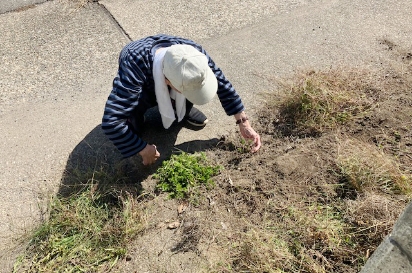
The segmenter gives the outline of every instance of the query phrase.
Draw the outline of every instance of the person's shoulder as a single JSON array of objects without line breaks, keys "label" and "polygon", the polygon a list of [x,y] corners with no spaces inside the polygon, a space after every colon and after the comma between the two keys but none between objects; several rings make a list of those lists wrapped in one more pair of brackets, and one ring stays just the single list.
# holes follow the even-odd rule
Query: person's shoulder
[{"label": "person's shoulder", "polygon": [[124,48],[130,51],[141,51],[141,50],[146,48],[151,47],[154,42],[154,40],[149,37],[147,37],[145,38],[133,41],[129,43]]},{"label": "person's shoulder", "polygon": [[190,45],[194,47],[201,52],[205,53],[201,45],[190,39],[185,38],[177,36],[166,34],[156,34],[158,35],[148,36],[131,42],[125,46],[124,51],[126,51],[132,55],[145,55],[150,54],[152,48],[158,44],[171,44],[169,45],[178,44],[185,44]]},{"label": "person's shoulder", "polygon": [[129,59],[130,57],[136,61],[139,60],[144,60],[148,58],[150,58],[149,57],[154,41],[149,37],[141,39],[137,40],[136,40],[129,43],[125,46],[124,47],[121,54],[122,59],[125,60]]},{"label": "person's shoulder", "polygon": [[157,42],[162,40],[164,41],[168,41],[174,44],[185,44],[192,45],[196,47],[199,47],[200,45],[194,41],[190,39],[178,36],[171,35],[167,34],[157,34],[159,35],[150,36],[143,39],[152,39]]}]

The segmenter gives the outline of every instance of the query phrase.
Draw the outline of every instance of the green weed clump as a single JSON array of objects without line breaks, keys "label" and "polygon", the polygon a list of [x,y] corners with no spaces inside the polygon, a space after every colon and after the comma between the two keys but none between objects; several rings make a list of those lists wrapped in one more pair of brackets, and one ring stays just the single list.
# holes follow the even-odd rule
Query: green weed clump
[{"label": "green weed clump", "polygon": [[25,255],[20,257],[19,261],[15,264],[15,272],[99,272],[108,271],[121,258],[127,253],[126,244],[144,229],[141,209],[137,205],[137,201],[130,196],[126,195],[120,198],[119,204],[114,205],[106,201],[105,197],[93,190],[97,187],[91,186],[88,190],[67,198],[57,197],[51,201],[49,218],[35,231]]},{"label": "green weed clump", "polygon": [[159,181],[157,188],[165,192],[168,192],[170,198],[183,199],[190,199],[201,185],[208,187],[214,186],[214,182],[211,178],[219,173],[221,166],[212,165],[207,159],[205,153],[198,153],[190,154],[183,152],[179,154],[172,155],[170,159],[163,162],[161,167],[156,172],[153,177]]}]

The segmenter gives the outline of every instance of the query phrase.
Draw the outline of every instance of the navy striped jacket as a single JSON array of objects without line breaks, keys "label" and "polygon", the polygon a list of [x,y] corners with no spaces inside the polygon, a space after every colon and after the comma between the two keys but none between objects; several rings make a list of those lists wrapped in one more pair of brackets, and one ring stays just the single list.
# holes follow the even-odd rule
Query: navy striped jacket
[{"label": "navy striped jacket", "polygon": [[132,42],[125,46],[121,52],[119,58],[119,67],[117,75],[113,82],[113,88],[109,96],[105,106],[104,115],[102,119],[102,128],[105,133],[125,158],[140,152],[145,147],[147,143],[137,136],[128,125],[127,120],[132,114],[138,105],[146,104],[146,108],[152,107],[156,105],[154,86],[154,81],[152,71],[153,67],[154,53],[158,47],[166,47],[175,44],[187,44],[192,46],[206,55],[209,61],[209,65],[218,80],[218,88],[217,95],[227,115],[233,115],[244,110],[244,106],[239,96],[232,85],[201,46],[190,40],[178,37],[166,35],[156,35]]}]

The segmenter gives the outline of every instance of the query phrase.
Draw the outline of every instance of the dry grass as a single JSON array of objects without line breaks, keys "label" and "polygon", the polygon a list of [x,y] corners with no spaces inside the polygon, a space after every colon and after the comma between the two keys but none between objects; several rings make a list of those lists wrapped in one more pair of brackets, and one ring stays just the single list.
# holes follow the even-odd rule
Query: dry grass
[{"label": "dry grass", "polygon": [[[412,104],[404,104],[401,109],[394,93],[402,95],[402,100],[408,102],[412,77],[408,74],[397,74],[396,78],[377,78],[365,72],[346,72],[339,70],[317,73],[311,72],[284,86],[284,98],[278,103],[272,100],[258,114],[258,121],[254,127],[261,133],[263,148],[256,154],[247,153],[248,145],[235,134],[224,137],[217,147],[206,152],[207,158],[224,168],[215,179],[216,186],[212,188],[200,187],[197,202],[190,204],[186,211],[171,215],[164,215],[166,194],[152,193],[155,198],[143,201],[125,187],[119,191],[112,191],[110,185],[133,179],[132,175],[118,171],[98,173],[97,179],[107,186],[98,190],[122,197],[116,199],[116,209],[107,216],[108,224],[121,219],[123,231],[107,229],[104,236],[122,237],[124,251],[113,271],[127,272],[124,268],[152,269],[154,264],[145,264],[140,256],[134,260],[121,259],[131,247],[140,253],[141,245],[133,245],[131,234],[140,234],[143,223],[146,238],[153,244],[166,244],[156,237],[167,232],[167,228],[159,230],[159,223],[165,220],[154,219],[150,215],[161,215],[166,219],[177,219],[180,225],[175,231],[167,233],[174,239],[173,246],[144,254],[159,262],[155,266],[165,272],[212,272],[218,273],[239,272],[301,272],[310,273],[331,272],[354,273],[358,271],[382,240],[390,231],[399,214],[410,199],[411,193],[412,136],[409,131],[402,129],[403,124],[410,122],[408,114],[412,111]],[[51,252],[46,249],[31,248],[25,257],[47,257]],[[390,141],[375,141],[383,130],[399,133]],[[194,269],[193,257],[187,253],[192,253],[199,259],[205,260],[206,267]],[[68,211],[63,211],[63,216],[68,217],[81,206],[77,204]],[[146,201],[151,209],[151,214],[141,214]],[[99,203],[106,209],[114,202],[110,200]],[[72,177],[75,183],[83,180],[80,174]],[[178,257],[178,263],[171,263],[173,257]],[[147,181],[157,183],[152,175]],[[146,251],[160,248],[146,247]],[[187,271],[182,265],[191,266]],[[125,192],[132,193],[124,195],[118,195]],[[84,202],[88,206],[96,204]],[[181,204],[176,202],[176,208]]]},{"label": "dry grass", "polygon": [[360,196],[354,200],[345,200],[345,206],[346,210],[344,214],[345,220],[351,225],[353,236],[356,236],[358,244],[361,245],[366,254],[365,258],[369,257],[373,250],[383,239],[391,231],[395,221],[402,211],[405,202],[402,198],[379,194],[371,192],[369,192]]},{"label": "dry grass", "polygon": [[283,267],[293,266],[292,262],[294,258],[293,254],[290,253],[288,243],[277,237],[277,234],[272,231],[269,226],[264,229],[257,229],[253,228],[245,233],[240,233],[238,242],[233,244],[231,248],[231,265],[222,266],[218,272],[277,272],[285,272],[280,269],[280,265]]},{"label": "dry grass", "polygon": [[318,135],[327,130],[335,128],[353,119],[353,117],[361,114],[371,108],[374,98],[367,95],[373,90],[370,82],[364,79],[367,79],[366,74],[352,71],[334,70],[325,72],[317,72],[311,71],[293,79],[293,81],[286,81],[282,83],[282,89],[281,93],[284,94],[284,99],[279,102],[278,98],[269,100],[269,105],[268,109],[278,109],[279,112],[277,121],[282,125],[281,132],[285,135]]},{"label": "dry grass", "polygon": [[[230,240],[229,256],[216,272],[357,272],[381,241],[390,231],[396,219],[410,198],[412,182],[407,165],[399,161],[399,147],[408,136],[407,132],[397,129],[398,123],[384,123],[378,114],[383,110],[387,113],[397,108],[396,101],[379,109],[379,100],[387,101],[394,92],[392,84],[373,81],[375,76],[364,72],[344,72],[340,70],[321,73],[311,72],[284,86],[284,98],[279,102],[269,101],[269,106],[260,113],[260,132],[266,132],[263,136],[267,150],[254,157],[241,153],[242,146],[237,139],[226,139],[229,144],[224,148],[238,153],[228,161],[236,163],[231,168],[231,184],[230,197],[225,197],[223,203],[238,214],[240,219],[253,219],[249,221],[240,221],[236,240]],[[386,129],[390,128],[396,132],[404,132],[396,135],[393,142],[372,144],[376,133],[380,133],[380,125],[375,125],[363,130],[367,121],[375,124],[373,118]],[[399,85],[399,75],[395,74],[396,86],[405,90],[410,86],[410,76],[402,78],[404,85]],[[395,144],[398,148],[396,154],[384,153],[385,149],[393,148]],[[300,153],[308,153],[306,146],[314,156],[296,156]],[[248,170],[237,176],[232,169]],[[237,178],[242,182],[236,187]],[[408,145],[402,154],[408,153]],[[300,143],[304,146],[297,151]],[[405,94],[402,89],[396,91]],[[411,109],[406,107],[405,113]],[[280,162],[275,158],[282,158]]]},{"label": "dry grass", "polygon": [[[349,236],[345,233],[345,225],[339,213],[332,208],[313,204],[310,206],[290,207],[284,212],[282,217],[271,222],[257,224],[249,222],[250,228],[246,233],[239,233],[239,240],[232,247],[231,265],[227,267],[233,272],[324,272],[332,269],[333,265],[329,259],[333,255],[350,256],[347,251],[352,243]],[[226,272],[224,269],[218,272]]]},{"label": "dry grass", "polygon": [[412,192],[412,179],[411,175],[403,173],[399,168],[394,159],[386,155],[375,146],[355,139],[346,139],[340,143],[338,154],[337,163],[343,177],[358,193],[380,191],[387,194],[401,194],[410,196]]},{"label": "dry grass", "polygon": [[118,261],[126,256],[127,246],[137,235],[142,233],[147,227],[144,205],[134,196],[127,192],[120,193],[113,191],[106,191],[102,193],[92,177],[82,190],[67,197],[59,196],[52,198],[49,209],[49,216],[34,232],[25,252],[19,259],[15,265],[14,272],[108,272]]}]

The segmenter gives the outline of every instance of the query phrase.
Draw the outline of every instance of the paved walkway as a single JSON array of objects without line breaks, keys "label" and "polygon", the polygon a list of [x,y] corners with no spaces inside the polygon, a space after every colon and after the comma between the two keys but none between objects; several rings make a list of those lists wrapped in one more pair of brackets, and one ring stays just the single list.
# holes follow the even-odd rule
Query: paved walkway
[{"label": "paved walkway", "polygon": [[[98,129],[105,101],[110,91],[112,80],[116,72],[116,64],[119,51],[130,40],[157,33],[180,35],[200,42],[223,70],[241,95],[251,114],[259,105],[261,92],[272,92],[275,96],[274,82],[278,78],[306,68],[325,69],[342,65],[380,69],[388,62],[388,57],[379,40],[388,39],[405,48],[412,48],[412,7],[409,0],[391,0],[378,2],[371,0],[358,1],[342,0],[287,0],[273,1],[235,0],[185,1],[178,3],[174,1],[146,1],[143,7],[139,1],[121,0],[104,0],[87,4],[84,8],[79,8],[80,0],[47,1],[35,0],[0,0],[1,45],[0,50],[0,208],[0,271],[9,272],[19,249],[16,239],[32,228],[43,216],[44,205],[48,198],[57,191],[70,154],[83,139]],[[193,131],[182,129],[177,136],[175,144],[218,137],[234,128],[232,117],[226,117],[217,100],[201,108],[211,119],[207,130]]]}]

